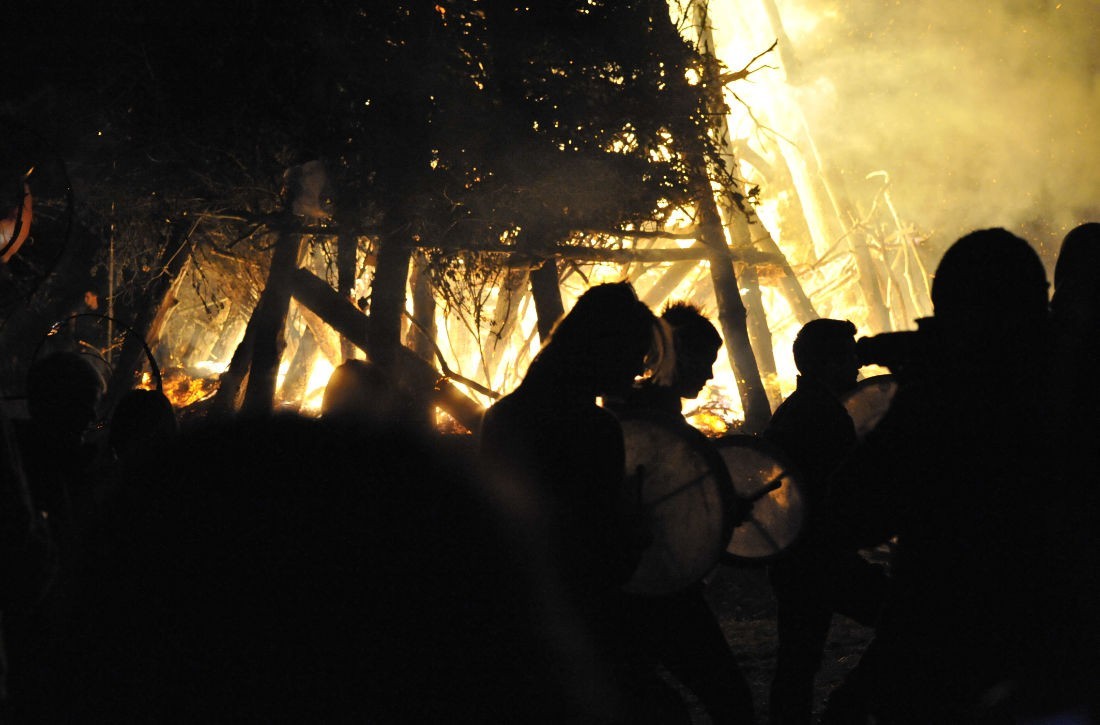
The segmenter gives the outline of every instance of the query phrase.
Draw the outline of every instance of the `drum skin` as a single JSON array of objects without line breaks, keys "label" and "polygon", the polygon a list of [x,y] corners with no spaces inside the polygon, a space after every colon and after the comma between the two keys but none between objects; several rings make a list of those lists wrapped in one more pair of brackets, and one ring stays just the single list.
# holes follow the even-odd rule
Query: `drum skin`
[{"label": "drum skin", "polygon": [[631,579],[623,587],[626,592],[648,595],[671,594],[699,582],[720,562],[732,529],[729,513],[733,488],[725,467],[707,438],[688,424],[678,425],[650,418],[627,418],[622,421],[628,485],[639,486],[641,506],[648,519],[652,539]]},{"label": "drum skin", "polygon": [[0,263],[7,263],[16,254],[23,243],[28,237],[33,217],[32,208],[32,199],[29,188],[25,183],[23,187],[24,192],[18,204],[12,207],[4,218],[0,218]]},{"label": "drum skin", "polygon": [[806,513],[806,501],[800,481],[792,468],[779,453],[755,436],[735,435],[714,440],[714,444],[726,466],[737,498],[753,503],[748,517],[734,529],[726,548],[724,559],[730,563],[757,563],[769,561],[781,555],[797,541],[804,525]]},{"label": "drum skin", "polygon": [[898,387],[897,379],[888,373],[869,377],[861,381],[843,397],[841,402],[852,418],[858,440],[862,441],[869,432],[873,430],[887,413]]}]

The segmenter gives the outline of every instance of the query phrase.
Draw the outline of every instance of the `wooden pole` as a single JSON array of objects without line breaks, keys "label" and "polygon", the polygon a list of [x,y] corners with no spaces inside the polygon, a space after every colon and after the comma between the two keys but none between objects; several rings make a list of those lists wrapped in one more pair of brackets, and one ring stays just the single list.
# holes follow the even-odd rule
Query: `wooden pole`
[{"label": "wooden pole", "polygon": [[294,232],[281,231],[278,235],[266,284],[252,317],[255,323],[252,341],[252,353],[247,385],[241,408],[242,415],[257,416],[270,414],[273,410],[278,371],[285,344],[285,328],[290,299],[289,277],[298,266],[302,245],[302,237]]},{"label": "wooden pole", "polygon": [[370,305],[370,314],[367,320],[367,332],[372,343],[370,356],[372,360],[388,370],[392,368],[398,356],[398,348],[403,349],[401,338],[402,325],[406,302],[410,265],[414,248],[411,240],[403,230],[383,237],[379,245],[375,275],[371,286]]},{"label": "wooden pole", "polygon": [[436,323],[436,301],[430,273],[428,256],[422,251],[418,249],[413,256],[413,271],[410,285],[413,292],[413,307],[412,316],[416,323],[409,328],[406,339],[406,345],[422,358],[431,361],[436,347],[437,328]]}]

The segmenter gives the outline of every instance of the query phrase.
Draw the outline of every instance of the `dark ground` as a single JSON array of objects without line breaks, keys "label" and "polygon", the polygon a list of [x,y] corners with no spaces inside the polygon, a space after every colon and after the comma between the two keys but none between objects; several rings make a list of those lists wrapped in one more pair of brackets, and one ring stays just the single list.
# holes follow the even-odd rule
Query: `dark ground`
[{"label": "dark ground", "polygon": [[[768,690],[775,662],[776,638],[775,605],[765,568],[721,565],[712,576],[706,591],[707,597],[718,616],[725,635],[753,690],[758,722],[767,723]],[[819,714],[827,695],[856,663],[871,637],[872,630],[842,616],[835,615],[815,688],[815,714]],[[698,725],[710,724],[708,716],[693,702],[693,721]],[[686,698],[693,700],[689,693],[684,692]]]}]

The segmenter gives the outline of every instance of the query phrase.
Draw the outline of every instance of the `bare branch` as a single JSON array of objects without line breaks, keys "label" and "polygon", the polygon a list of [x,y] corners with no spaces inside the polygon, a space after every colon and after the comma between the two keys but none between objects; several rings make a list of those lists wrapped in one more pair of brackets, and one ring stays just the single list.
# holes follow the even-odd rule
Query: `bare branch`
[{"label": "bare branch", "polygon": [[751,68],[752,64],[765,55],[775,50],[778,45],[778,39],[776,39],[770,47],[754,56],[745,66],[738,71],[720,74],[718,78],[719,82],[724,86],[735,81],[745,79],[753,73],[765,68],[776,69],[775,67],[766,65],[753,69]]}]

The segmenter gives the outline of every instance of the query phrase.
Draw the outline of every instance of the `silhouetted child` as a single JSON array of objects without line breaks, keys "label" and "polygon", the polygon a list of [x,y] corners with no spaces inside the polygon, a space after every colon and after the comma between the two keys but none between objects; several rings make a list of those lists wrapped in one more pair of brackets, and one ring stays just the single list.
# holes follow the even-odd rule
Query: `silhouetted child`
[{"label": "silhouetted child", "polygon": [[770,722],[780,725],[811,723],[815,675],[821,663],[833,613],[841,613],[867,626],[874,623],[883,601],[887,582],[884,570],[864,560],[853,547],[842,549],[826,545],[821,538],[828,479],[857,445],[853,421],[840,400],[842,395],[855,387],[860,366],[856,355],[855,326],[847,320],[817,319],[804,324],[793,343],[793,355],[799,373],[796,390],[778,407],[762,436],[781,450],[801,474],[809,515],[797,545],[769,567],[769,576],[776,599],[778,647],[775,673],[770,690]]}]

